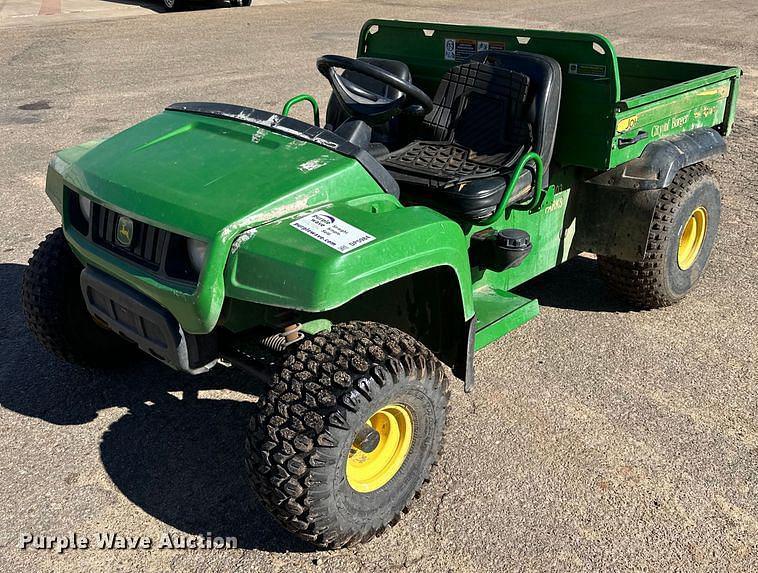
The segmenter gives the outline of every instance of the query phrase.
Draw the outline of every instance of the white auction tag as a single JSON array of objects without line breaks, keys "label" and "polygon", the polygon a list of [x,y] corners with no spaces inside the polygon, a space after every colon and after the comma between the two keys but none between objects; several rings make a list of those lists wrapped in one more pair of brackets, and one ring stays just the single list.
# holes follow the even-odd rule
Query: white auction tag
[{"label": "white auction tag", "polygon": [[342,253],[346,253],[360,246],[375,240],[375,237],[359,229],[324,211],[318,211],[291,222],[291,226]]}]

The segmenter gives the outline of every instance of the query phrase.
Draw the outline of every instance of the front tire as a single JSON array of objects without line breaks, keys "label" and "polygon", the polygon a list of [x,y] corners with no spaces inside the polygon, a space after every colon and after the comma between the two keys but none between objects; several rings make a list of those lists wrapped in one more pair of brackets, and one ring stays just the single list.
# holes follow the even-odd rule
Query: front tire
[{"label": "front tire", "polygon": [[643,309],[661,308],[676,303],[689,293],[701,276],[706,266],[716,238],[720,215],[720,194],[710,169],[701,162],[679,171],[670,185],[662,190],[656,206],[644,256],[640,262],[626,261],[610,257],[598,256],[598,267],[602,276],[610,287],[634,306]]},{"label": "front tire", "polygon": [[181,10],[183,4],[183,0],[163,0],[164,6],[167,11],[176,11]]},{"label": "front tire", "polygon": [[23,275],[21,292],[22,308],[29,329],[43,347],[65,361],[82,366],[102,368],[121,365],[134,358],[136,352],[135,347],[107,329],[98,325],[87,310],[80,288],[80,275],[83,267],[71,250],[61,228],[56,228],[35,250]]},{"label": "front tire", "polygon": [[[257,414],[251,420],[248,437],[246,465],[251,484],[265,507],[291,532],[322,548],[338,548],[369,540],[398,522],[429,476],[441,446],[449,394],[447,376],[441,363],[422,345],[403,332],[377,323],[351,322],[333,326],[331,331],[309,338],[287,356]],[[376,441],[362,441],[374,428]]]}]

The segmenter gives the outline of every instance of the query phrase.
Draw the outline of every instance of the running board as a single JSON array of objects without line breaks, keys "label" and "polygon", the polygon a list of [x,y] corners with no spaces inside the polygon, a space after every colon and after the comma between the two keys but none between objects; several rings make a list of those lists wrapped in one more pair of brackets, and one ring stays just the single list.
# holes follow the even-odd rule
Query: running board
[{"label": "running board", "polygon": [[489,287],[483,287],[474,291],[473,298],[477,322],[476,326],[475,347],[477,351],[511,331],[525,323],[539,314],[539,305],[537,299],[530,299],[505,291]]}]

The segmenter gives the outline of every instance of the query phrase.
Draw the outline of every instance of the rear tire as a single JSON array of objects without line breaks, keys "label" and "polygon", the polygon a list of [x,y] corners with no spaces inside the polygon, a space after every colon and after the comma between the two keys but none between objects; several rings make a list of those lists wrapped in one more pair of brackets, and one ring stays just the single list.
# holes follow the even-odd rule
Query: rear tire
[{"label": "rear tire", "polygon": [[21,294],[23,312],[28,326],[35,338],[49,351],[65,361],[83,366],[101,368],[121,365],[135,358],[136,348],[125,340],[96,323],[87,310],[80,288],[80,275],[83,267],[71,250],[60,227],[48,235],[34,252],[23,275]]},{"label": "rear tire", "polygon": [[[322,548],[338,548],[369,540],[398,522],[429,477],[441,446],[449,394],[447,376],[441,363],[420,343],[396,329],[370,322],[353,322],[335,325],[330,331],[307,339],[287,356],[270,389],[250,423],[246,464],[251,485],[266,508],[292,533]],[[387,431],[372,451],[365,455],[356,446],[357,434],[369,420],[377,432]],[[381,424],[385,420],[400,422],[392,428]]]},{"label": "rear tire", "polygon": [[636,262],[620,260],[610,257],[598,256],[598,265],[601,275],[612,289],[637,308],[652,309],[671,305],[681,300],[694,286],[704,271],[716,238],[720,215],[720,194],[709,168],[700,162],[679,171],[670,185],[662,190],[656,206],[645,252],[642,261]]},{"label": "rear tire", "polygon": [[182,9],[183,5],[183,0],[163,0],[164,7],[168,11],[178,11]]}]

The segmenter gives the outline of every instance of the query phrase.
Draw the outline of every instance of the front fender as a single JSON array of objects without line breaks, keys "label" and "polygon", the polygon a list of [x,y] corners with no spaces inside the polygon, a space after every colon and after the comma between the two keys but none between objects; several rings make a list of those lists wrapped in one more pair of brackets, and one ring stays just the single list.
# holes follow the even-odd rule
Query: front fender
[{"label": "front fender", "polygon": [[372,241],[344,254],[295,228],[291,223],[303,214],[258,227],[255,233],[230,255],[225,277],[227,297],[262,304],[311,312],[322,312],[341,306],[355,297],[378,286],[429,268],[447,266],[452,268],[458,279],[465,318],[470,318],[474,313],[466,239],[459,225],[440,214],[425,207],[395,207],[378,213],[367,205],[340,203],[324,208],[326,212],[373,236]]}]

